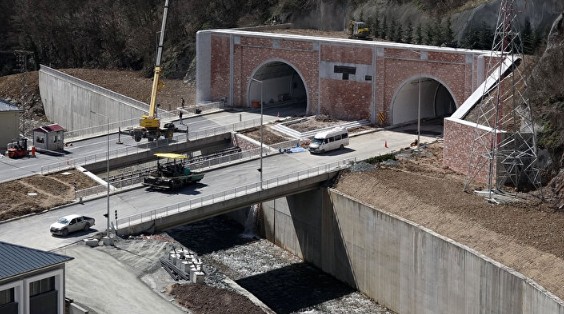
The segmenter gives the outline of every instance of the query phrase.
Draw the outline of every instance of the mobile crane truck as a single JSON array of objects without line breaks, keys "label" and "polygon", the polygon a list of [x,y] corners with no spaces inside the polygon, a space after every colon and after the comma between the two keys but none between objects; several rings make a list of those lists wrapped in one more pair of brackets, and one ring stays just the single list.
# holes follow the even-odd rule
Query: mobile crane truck
[{"label": "mobile crane truck", "polygon": [[157,94],[161,69],[160,65],[161,61],[162,51],[167,15],[169,1],[165,0],[165,3],[158,47],[154,72],[150,102],[149,111],[147,115],[142,115],[139,126],[134,128],[130,133],[137,143],[143,138],[146,138],[150,141],[157,140],[161,135],[166,138],[169,139],[173,137],[175,127],[173,123],[169,123],[165,124],[162,130],[160,126],[160,120],[157,116],[156,112],[157,108],[156,103]]}]

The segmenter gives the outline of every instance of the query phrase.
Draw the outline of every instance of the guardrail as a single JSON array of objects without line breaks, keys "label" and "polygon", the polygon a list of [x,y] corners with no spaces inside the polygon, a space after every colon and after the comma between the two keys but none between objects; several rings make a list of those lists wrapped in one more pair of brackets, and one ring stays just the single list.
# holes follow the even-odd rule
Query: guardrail
[{"label": "guardrail", "polygon": [[[189,128],[187,133],[176,135],[171,139],[161,139],[153,142],[139,143],[135,147],[130,146],[110,151],[110,155],[109,158],[134,154],[163,146],[167,146],[172,142],[179,142],[186,141],[187,137],[191,141],[209,137],[230,132],[234,132],[245,129],[260,126],[260,118],[249,120],[234,123],[229,125],[195,131],[190,131]],[[47,165],[41,167],[41,174],[45,175],[46,174],[70,169],[76,166],[83,166],[88,164],[106,160],[107,152],[76,158],[70,159],[60,162]],[[143,144],[143,148],[139,146]]]},{"label": "guardrail", "polygon": [[357,160],[355,159],[345,159],[340,161],[319,166],[311,169],[300,171],[286,175],[239,187],[182,202],[172,205],[122,218],[116,220],[116,224],[118,228],[130,227],[132,223],[140,223],[164,217],[174,213],[178,213],[190,210],[196,207],[201,207],[205,205],[209,205],[247,195],[252,192],[258,192],[262,186],[263,190],[276,187],[283,184],[287,184],[334,171],[348,168]]},{"label": "guardrail", "polygon": [[[143,175],[156,168],[157,162],[155,161],[151,161],[140,165],[136,165],[123,169],[119,173],[112,176],[110,178],[111,185],[118,189],[124,187],[142,182]],[[260,147],[249,150],[234,153],[217,157],[195,162],[188,162],[187,164],[191,170],[199,170],[216,166],[231,162],[255,158],[260,155]],[[76,191],[76,197],[84,197],[100,193],[106,190],[106,185],[102,185]],[[284,142],[288,145],[292,145],[294,141]],[[264,148],[264,152],[268,155],[268,148]],[[114,180],[120,176],[121,180]],[[284,147],[289,147],[281,143],[283,148]]]},{"label": "guardrail", "polygon": [[[108,124],[103,124],[82,129],[74,130],[65,132],[65,139],[68,141],[72,141],[73,139],[80,138],[87,136],[98,135],[106,135],[108,131]],[[125,130],[131,127],[138,126],[140,117],[120,121],[110,122],[109,129],[111,132],[115,132],[119,130]],[[185,108],[193,113],[197,110],[206,111],[225,108],[224,102],[209,102]],[[158,111],[158,117],[163,120],[175,120],[179,118],[177,111],[179,110],[168,111],[160,109]],[[195,112],[193,116],[196,116]]]},{"label": "guardrail", "polygon": [[[65,141],[70,142],[77,138],[81,138],[86,136],[103,135],[107,135],[108,131],[108,124],[100,125],[82,129],[69,131],[65,131]],[[139,124],[139,117],[134,119],[124,120],[122,121],[110,122],[109,129],[112,133],[117,131],[121,129],[121,127],[126,126],[133,126]]]},{"label": "guardrail", "polygon": [[[142,182],[143,178],[141,177],[131,177],[125,179],[111,182],[111,193],[115,193],[115,191],[119,191],[124,189],[132,185]],[[75,198],[82,199],[89,196],[100,194],[107,193],[107,185],[98,185],[96,186],[79,190],[77,190],[75,194]]]}]

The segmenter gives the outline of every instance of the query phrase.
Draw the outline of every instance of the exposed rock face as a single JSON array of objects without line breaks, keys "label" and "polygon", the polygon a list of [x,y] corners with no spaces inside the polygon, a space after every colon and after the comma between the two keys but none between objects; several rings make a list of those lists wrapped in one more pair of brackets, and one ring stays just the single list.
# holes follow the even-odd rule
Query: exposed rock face
[{"label": "exposed rock face", "polygon": [[564,41],[564,11],[556,19],[553,24],[548,37],[547,48],[547,52],[552,49],[558,49],[563,47]]},{"label": "exposed rock face", "polygon": [[[528,81],[528,93],[530,105],[533,110],[535,119],[540,119],[543,121],[539,143],[549,151],[552,161],[552,169],[548,169],[552,176],[557,175],[564,162],[564,117],[564,82],[562,79],[562,73],[564,73],[564,11],[555,20],[548,36],[547,47],[539,61],[532,71]],[[559,179],[555,177],[555,180],[564,180],[564,173],[560,172]],[[553,182],[557,187],[559,182]]]}]

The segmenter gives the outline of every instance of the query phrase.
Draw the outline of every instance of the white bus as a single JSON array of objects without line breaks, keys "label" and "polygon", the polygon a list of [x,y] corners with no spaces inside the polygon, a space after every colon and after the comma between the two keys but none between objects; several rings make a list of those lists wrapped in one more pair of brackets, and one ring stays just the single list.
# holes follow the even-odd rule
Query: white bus
[{"label": "white bus", "polygon": [[321,132],[316,134],[310,144],[309,149],[310,153],[323,153],[328,151],[337,149],[341,149],[345,146],[349,145],[349,137],[347,129],[342,127],[338,127],[327,131]]}]

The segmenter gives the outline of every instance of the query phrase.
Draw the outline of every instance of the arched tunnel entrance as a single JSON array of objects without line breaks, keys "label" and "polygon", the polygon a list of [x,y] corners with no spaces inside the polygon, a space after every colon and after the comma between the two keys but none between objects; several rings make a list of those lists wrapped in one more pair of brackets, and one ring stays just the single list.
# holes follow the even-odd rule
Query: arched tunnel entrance
[{"label": "arched tunnel entrance", "polygon": [[443,84],[432,78],[420,77],[407,82],[400,88],[395,97],[392,106],[392,125],[408,123],[416,123],[419,115],[422,124],[428,124],[443,125],[443,118],[452,115],[456,109],[456,104],[450,92]]},{"label": "arched tunnel entrance", "polygon": [[262,90],[262,101],[265,107],[275,106],[286,115],[305,115],[307,110],[307,90],[301,76],[293,67],[286,63],[279,61],[274,61],[263,64],[255,71],[249,84],[248,101],[248,106],[253,107],[260,107],[261,93]]}]

